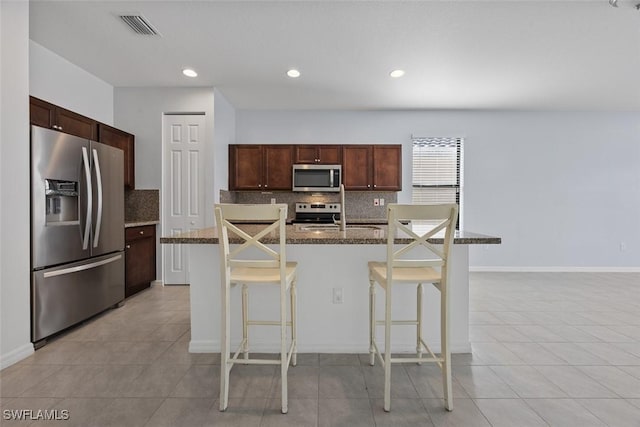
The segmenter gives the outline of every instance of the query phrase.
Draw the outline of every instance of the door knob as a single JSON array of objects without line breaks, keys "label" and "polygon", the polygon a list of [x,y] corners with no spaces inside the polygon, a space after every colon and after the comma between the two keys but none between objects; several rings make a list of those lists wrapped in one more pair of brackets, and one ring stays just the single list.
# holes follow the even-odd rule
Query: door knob
[{"label": "door knob", "polygon": [[195,221],[190,221],[191,226],[192,225],[195,225]]}]

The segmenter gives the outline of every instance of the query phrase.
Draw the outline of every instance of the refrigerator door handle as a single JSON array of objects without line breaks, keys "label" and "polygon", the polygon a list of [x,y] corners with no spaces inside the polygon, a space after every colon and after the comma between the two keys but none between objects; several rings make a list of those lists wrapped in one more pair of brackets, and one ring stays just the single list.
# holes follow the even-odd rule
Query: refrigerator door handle
[{"label": "refrigerator door handle", "polygon": [[93,197],[92,192],[92,187],[90,167],[87,149],[86,147],[82,147],[82,152],[85,174],[87,185],[87,205],[86,218],[85,229],[83,239],[83,244],[82,249],[84,250],[88,249],[89,237],[91,230],[92,208],[92,201]]},{"label": "refrigerator door handle", "polygon": [[93,154],[94,164],[96,173],[97,195],[98,200],[97,213],[96,224],[93,242],[93,246],[95,249],[98,245],[100,234],[102,222],[103,206],[103,193],[102,178],[98,156],[97,149],[92,149]]},{"label": "refrigerator door handle", "polygon": [[122,258],[121,253],[110,258],[95,262],[83,265],[47,272],[43,273],[43,277],[46,278],[76,273],[82,271],[88,270],[107,264],[111,263],[118,260]]}]

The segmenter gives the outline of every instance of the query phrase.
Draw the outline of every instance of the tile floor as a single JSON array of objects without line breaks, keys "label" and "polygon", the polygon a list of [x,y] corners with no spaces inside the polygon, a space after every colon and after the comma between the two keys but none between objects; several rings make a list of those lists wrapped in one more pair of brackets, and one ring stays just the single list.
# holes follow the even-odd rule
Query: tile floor
[{"label": "tile floor", "polygon": [[[129,299],[124,307],[106,313],[48,344],[29,358],[0,372],[1,426],[184,426],[495,426],[640,426],[640,274],[558,273],[472,273],[471,278],[471,334],[473,354],[454,355],[454,412],[446,413],[442,407],[440,373],[433,365],[401,365],[393,368],[392,412],[382,411],[382,369],[366,364],[366,355],[302,354],[298,366],[290,370],[289,414],[279,414],[279,381],[275,366],[236,366],[232,372],[230,407],[224,414],[218,411],[219,356],[211,354],[189,354],[189,300],[187,287],[152,288]],[[6,409],[67,410],[70,419],[54,421],[12,421],[5,419]]]}]

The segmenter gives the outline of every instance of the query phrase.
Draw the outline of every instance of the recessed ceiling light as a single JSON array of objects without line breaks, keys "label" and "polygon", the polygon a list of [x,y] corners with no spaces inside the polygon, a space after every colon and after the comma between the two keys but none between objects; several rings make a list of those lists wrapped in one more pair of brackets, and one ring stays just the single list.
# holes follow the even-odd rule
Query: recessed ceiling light
[{"label": "recessed ceiling light", "polygon": [[300,76],[301,74],[298,70],[294,69],[291,69],[287,71],[287,76],[288,76],[292,78],[296,78]]},{"label": "recessed ceiling light", "polygon": [[182,70],[183,74],[188,77],[197,77],[197,72],[192,69],[187,68]]},{"label": "recessed ceiling light", "polygon": [[390,76],[394,78],[398,78],[403,76],[405,73],[405,71],[403,70],[397,69],[390,72]]}]

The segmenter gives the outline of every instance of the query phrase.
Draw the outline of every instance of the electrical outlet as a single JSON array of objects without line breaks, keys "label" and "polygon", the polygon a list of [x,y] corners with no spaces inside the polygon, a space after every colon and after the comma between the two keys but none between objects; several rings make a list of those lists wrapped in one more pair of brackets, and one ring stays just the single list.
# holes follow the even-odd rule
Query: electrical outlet
[{"label": "electrical outlet", "polygon": [[379,201],[380,200],[376,198],[375,200],[374,198],[373,204],[374,206],[378,206],[380,205]]},{"label": "electrical outlet", "polygon": [[342,304],[344,300],[343,299],[343,288],[333,288],[333,304]]},{"label": "electrical outlet", "polygon": [[380,206],[384,206],[385,204],[384,198],[380,198],[379,200],[379,204]]},{"label": "electrical outlet", "polygon": [[270,202],[272,203],[270,204],[276,204],[276,198],[271,198]]}]

